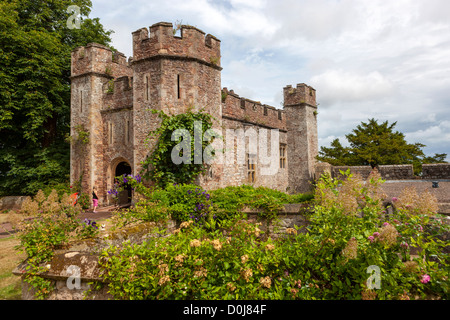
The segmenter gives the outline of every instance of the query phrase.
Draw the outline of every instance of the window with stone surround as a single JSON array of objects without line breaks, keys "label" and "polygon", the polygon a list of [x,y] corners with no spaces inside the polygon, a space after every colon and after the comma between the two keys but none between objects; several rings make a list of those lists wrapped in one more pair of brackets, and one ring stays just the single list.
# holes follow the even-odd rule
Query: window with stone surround
[{"label": "window with stone surround", "polygon": [[177,78],[177,98],[179,99],[181,98],[180,83],[180,76],[178,73]]},{"label": "window with stone surround", "polygon": [[110,120],[108,123],[108,141],[111,146],[113,143],[113,124]]},{"label": "window with stone surround", "polygon": [[150,82],[149,75],[145,75],[145,93],[146,101],[149,101],[150,97],[148,96],[150,96],[149,92],[150,88]]},{"label": "window with stone surround", "polygon": [[248,183],[254,183],[256,180],[256,155],[247,153],[247,157],[246,155],[247,161],[247,169]]},{"label": "window with stone surround", "polygon": [[126,119],[125,124],[125,128],[124,132],[125,142],[126,144],[130,143],[130,120],[128,119]]},{"label": "window with stone surround", "polygon": [[280,155],[280,168],[286,168],[286,144],[280,144],[280,149],[279,147]]}]

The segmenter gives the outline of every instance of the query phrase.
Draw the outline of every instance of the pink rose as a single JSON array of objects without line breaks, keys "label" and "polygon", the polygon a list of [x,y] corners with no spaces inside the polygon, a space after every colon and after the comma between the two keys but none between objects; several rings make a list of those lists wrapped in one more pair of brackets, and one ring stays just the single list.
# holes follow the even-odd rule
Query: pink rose
[{"label": "pink rose", "polygon": [[375,238],[373,237],[375,236],[369,236],[368,239],[371,243],[373,242]]},{"label": "pink rose", "polygon": [[381,234],[378,232],[374,232],[373,235],[375,237],[377,237]]},{"label": "pink rose", "polygon": [[431,277],[429,275],[425,274],[424,276],[423,274],[421,281],[420,279],[421,283],[427,284],[425,283],[428,283],[431,279]]}]

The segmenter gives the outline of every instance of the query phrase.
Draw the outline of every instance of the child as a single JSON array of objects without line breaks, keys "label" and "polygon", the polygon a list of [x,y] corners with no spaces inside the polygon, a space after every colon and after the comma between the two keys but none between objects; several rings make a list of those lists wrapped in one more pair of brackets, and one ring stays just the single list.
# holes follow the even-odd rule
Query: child
[{"label": "child", "polygon": [[96,209],[98,205],[98,198],[95,191],[96,191],[96,187],[93,187],[92,198],[93,196],[93,207],[94,207],[93,211],[95,214],[96,210]]}]

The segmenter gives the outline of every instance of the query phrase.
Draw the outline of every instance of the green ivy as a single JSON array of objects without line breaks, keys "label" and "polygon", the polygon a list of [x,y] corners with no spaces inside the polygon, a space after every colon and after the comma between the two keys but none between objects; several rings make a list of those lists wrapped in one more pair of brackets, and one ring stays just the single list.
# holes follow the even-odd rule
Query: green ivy
[{"label": "green ivy", "polygon": [[[213,117],[207,113],[202,111],[196,112],[189,110],[185,113],[172,116],[167,115],[162,111],[152,111],[159,116],[162,121],[158,129],[151,131],[146,140],[146,144],[151,145],[156,139],[156,145],[153,150],[151,156],[142,162],[143,167],[142,176],[156,183],[157,186],[164,188],[166,185],[176,183],[192,183],[200,174],[205,172],[206,166],[204,162],[200,163],[195,163],[195,154],[203,156],[205,149],[211,141],[204,141],[203,137],[206,131],[212,128]],[[188,163],[174,164],[171,157],[172,151],[179,144],[181,139],[172,141],[172,134],[178,129],[185,129],[189,132],[191,139],[190,146],[192,151],[190,154]],[[200,151],[194,148],[194,122],[201,122],[202,141],[201,142],[202,147]],[[210,152],[213,156],[215,151]]]}]

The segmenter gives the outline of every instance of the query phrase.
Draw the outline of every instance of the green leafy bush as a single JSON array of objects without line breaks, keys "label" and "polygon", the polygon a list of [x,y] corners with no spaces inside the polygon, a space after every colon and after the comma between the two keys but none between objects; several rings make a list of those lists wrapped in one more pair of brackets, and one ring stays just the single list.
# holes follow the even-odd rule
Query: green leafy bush
[{"label": "green leafy bush", "polygon": [[89,195],[85,193],[81,193],[77,201],[77,204],[84,210],[86,210],[90,208],[90,199]]},{"label": "green leafy bush", "polygon": [[[258,225],[249,223],[244,215],[234,214],[220,222],[220,228],[210,229],[194,225],[194,221],[184,221],[172,236],[160,238],[152,238],[140,245],[127,244],[120,248],[114,246],[103,251],[100,263],[111,294],[117,299],[347,299],[423,299],[433,297],[449,299],[448,276],[449,272],[448,257],[444,249],[448,244],[436,237],[449,230],[431,210],[434,206],[433,199],[421,204],[421,210],[406,210],[399,204],[392,215],[386,215],[384,204],[385,197],[380,187],[383,182],[377,175],[373,175],[365,182],[348,174],[348,178],[342,181],[324,177],[318,182],[314,200],[315,210],[311,217],[307,233],[301,233],[289,228],[285,236],[275,239],[263,237]],[[245,186],[210,193],[214,204],[230,213],[249,200],[252,205],[259,205],[261,199],[250,201],[251,189]],[[160,193],[159,201],[169,201],[170,195]],[[180,199],[181,195],[172,195],[179,201],[190,202],[186,199]],[[270,198],[268,191],[264,196]],[[399,203],[406,203],[399,198]]]},{"label": "green leafy bush", "polygon": [[[308,201],[313,198],[313,194],[302,194],[290,195],[283,192],[263,187],[256,188],[249,185],[222,188],[208,192],[199,186],[191,184],[168,184],[164,189],[156,187],[148,188],[142,184],[140,178],[136,178],[129,175],[127,181],[135,191],[135,198],[139,199],[133,207],[126,211],[118,212],[116,218],[118,219],[116,223],[122,226],[129,223],[139,221],[163,221],[171,218],[179,222],[193,220],[195,224],[214,229],[218,222],[232,218],[239,213],[245,206],[262,209],[260,216],[265,218],[274,219],[284,203],[296,203]],[[121,189],[110,192],[118,193]],[[123,181],[123,177],[116,177],[122,179]]]}]

